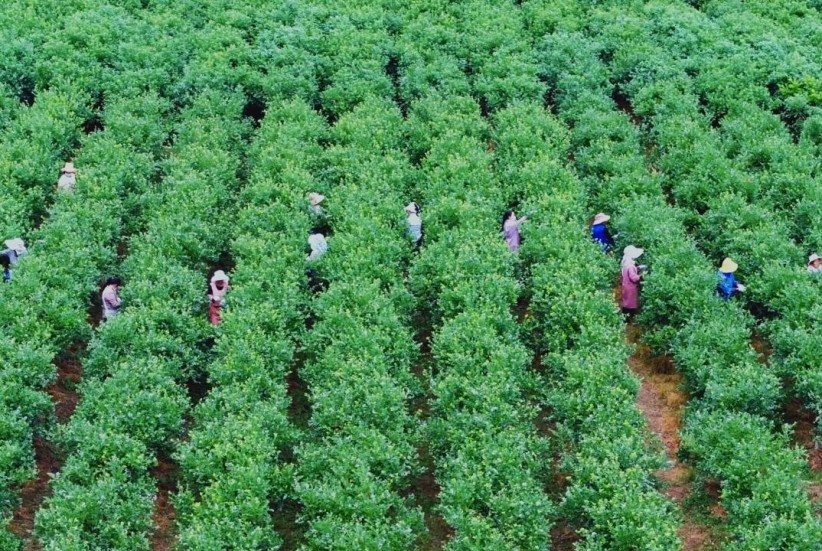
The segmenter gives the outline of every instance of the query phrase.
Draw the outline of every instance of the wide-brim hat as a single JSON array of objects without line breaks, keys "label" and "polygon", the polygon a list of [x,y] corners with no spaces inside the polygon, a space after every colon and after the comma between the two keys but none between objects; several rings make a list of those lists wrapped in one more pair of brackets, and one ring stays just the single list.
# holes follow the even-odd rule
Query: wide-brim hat
[{"label": "wide-brim hat", "polygon": [[604,213],[598,213],[595,217],[592,223],[594,225],[604,223],[609,221],[611,217],[608,215]]},{"label": "wide-brim hat", "polygon": [[722,263],[721,268],[720,266],[720,271],[724,273],[731,273],[735,272],[738,268],[738,266],[733,260],[729,258],[725,258]]},{"label": "wide-brim hat", "polygon": [[405,206],[404,210],[407,212],[412,213],[416,213],[417,211],[417,204],[414,202],[410,202],[409,204]]},{"label": "wide-brim hat", "polygon": [[312,206],[316,206],[326,199],[324,195],[314,192],[310,192],[307,197],[309,202]]},{"label": "wide-brim hat", "polygon": [[632,245],[628,245],[624,250],[623,257],[632,260],[634,260],[638,258],[644,253],[644,249]]},{"label": "wide-brim hat", "polygon": [[229,278],[223,270],[217,270],[213,275],[211,279],[211,283],[215,283],[219,281],[223,281],[227,283],[229,282]]},{"label": "wide-brim hat", "polygon": [[809,265],[815,261],[818,260],[822,260],[822,256],[821,258],[818,254],[814,253],[815,254],[811,254],[808,259],[808,263]]},{"label": "wide-brim hat", "polygon": [[4,244],[6,248],[19,252],[25,251],[26,249],[24,242],[21,238],[13,238],[11,239],[5,240]]},{"label": "wide-brim hat", "polygon": [[64,166],[61,170],[61,172],[66,173],[76,173],[77,171],[72,162],[66,162]]}]

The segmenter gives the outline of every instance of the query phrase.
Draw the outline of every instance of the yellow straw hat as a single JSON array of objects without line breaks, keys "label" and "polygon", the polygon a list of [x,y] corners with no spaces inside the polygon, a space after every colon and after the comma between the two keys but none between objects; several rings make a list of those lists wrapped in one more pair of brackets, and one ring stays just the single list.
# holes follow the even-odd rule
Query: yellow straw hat
[{"label": "yellow straw hat", "polygon": [[720,270],[723,273],[733,273],[738,269],[738,265],[734,261],[729,258],[725,258],[722,263]]}]

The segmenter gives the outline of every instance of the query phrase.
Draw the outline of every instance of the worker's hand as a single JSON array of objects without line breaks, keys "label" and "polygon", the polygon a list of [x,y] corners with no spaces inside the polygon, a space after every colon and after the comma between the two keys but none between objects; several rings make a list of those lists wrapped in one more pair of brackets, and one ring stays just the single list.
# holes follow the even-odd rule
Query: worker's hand
[{"label": "worker's hand", "polygon": [[744,292],[746,291],[746,287],[742,284],[737,284],[737,290],[740,292]]}]

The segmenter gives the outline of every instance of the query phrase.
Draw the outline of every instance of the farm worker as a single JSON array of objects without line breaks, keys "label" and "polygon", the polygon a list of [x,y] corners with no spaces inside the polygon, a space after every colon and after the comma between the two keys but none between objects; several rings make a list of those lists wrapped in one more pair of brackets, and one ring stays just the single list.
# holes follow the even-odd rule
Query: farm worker
[{"label": "farm worker", "polygon": [[223,270],[216,270],[210,281],[210,292],[208,296],[210,300],[209,311],[209,320],[212,325],[217,325],[221,323],[220,309],[225,306],[225,296],[229,287],[229,278]]},{"label": "farm worker", "polygon": [[624,249],[621,265],[622,270],[621,287],[621,303],[622,311],[630,316],[636,313],[638,309],[638,302],[639,286],[642,276],[635,261],[644,253],[644,249],[631,245]]},{"label": "farm worker", "polygon": [[722,298],[726,301],[730,299],[735,292],[744,292],[746,288],[735,280],[734,273],[739,267],[731,258],[725,258],[718,272],[718,281],[717,291]]},{"label": "farm worker", "polygon": [[406,222],[407,226],[407,232],[409,236],[415,244],[419,243],[422,237],[421,228],[420,208],[418,204],[414,202],[410,202],[405,208],[405,212],[407,213],[407,218]]},{"label": "farm worker", "polygon": [[527,216],[517,219],[515,212],[511,210],[505,212],[502,221],[502,233],[510,252],[517,252],[520,245],[520,234],[519,229],[521,224],[527,220]]},{"label": "farm worker", "polygon": [[810,273],[822,273],[822,257],[815,253],[809,256],[807,267],[807,271]]},{"label": "farm worker", "polygon": [[5,255],[9,260],[10,265],[14,265],[19,258],[27,254],[27,250],[24,241],[20,238],[12,238],[14,239],[9,239],[4,242],[6,249],[0,252],[0,254]]},{"label": "farm worker", "polygon": [[115,276],[107,279],[106,284],[101,296],[102,300],[102,317],[105,322],[119,314],[123,302],[119,296],[119,290],[122,283],[121,279]]},{"label": "farm worker", "polygon": [[308,261],[314,261],[319,259],[327,252],[328,246],[327,242],[324,236],[320,231],[321,230],[315,228],[311,232],[308,238],[308,242],[311,252],[307,258]]},{"label": "farm worker", "polygon": [[23,240],[19,238],[12,238],[14,239],[9,239],[4,242],[6,249],[0,252],[0,263],[3,267],[3,274],[4,282],[9,282],[11,279],[11,269],[20,257],[28,254]]},{"label": "farm worker", "polygon": [[74,191],[76,187],[76,170],[72,162],[66,162],[64,166],[61,170],[57,185],[58,190],[63,191]]},{"label": "farm worker", "polygon": [[601,245],[603,252],[608,252],[614,244],[613,238],[607,228],[606,223],[610,220],[610,216],[604,213],[598,213],[593,220],[591,227],[591,231],[592,239]]},{"label": "farm worker", "polygon": [[309,210],[314,214],[319,216],[323,214],[323,210],[320,204],[325,200],[325,196],[321,194],[314,192],[310,192],[307,197],[309,202]]}]

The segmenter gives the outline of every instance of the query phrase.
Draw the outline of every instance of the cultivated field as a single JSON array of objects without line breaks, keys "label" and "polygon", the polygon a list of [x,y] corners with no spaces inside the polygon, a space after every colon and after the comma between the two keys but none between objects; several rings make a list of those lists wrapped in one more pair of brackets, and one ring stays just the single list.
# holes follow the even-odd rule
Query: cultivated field
[{"label": "cultivated field", "polygon": [[[3,0],[0,4],[0,241],[21,236],[28,246],[0,295],[0,551],[276,550],[621,551],[822,551],[822,453],[817,447],[822,391],[822,279],[805,268],[809,254],[822,251],[822,2],[815,0],[370,0]],[[619,310],[621,250],[630,244],[645,248],[639,314],[628,321]],[[726,302],[716,295],[717,270],[726,256],[736,260],[746,290]],[[231,277],[220,325],[209,324],[209,280],[217,269]],[[102,322],[100,293],[108,276],[122,276],[122,312]],[[589,223],[597,212],[608,212],[616,244],[609,255],[591,240]],[[499,230],[506,210],[525,216],[520,250],[511,253]],[[407,233],[405,206],[419,204],[423,239],[416,245]],[[56,190],[58,172],[67,160],[77,168],[76,191]],[[309,232],[321,230],[329,247],[320,259],[307,261]],[[308,208],[311,192],[325,195],[320,215]]]}]

